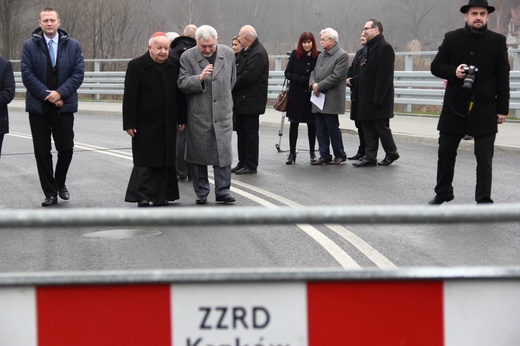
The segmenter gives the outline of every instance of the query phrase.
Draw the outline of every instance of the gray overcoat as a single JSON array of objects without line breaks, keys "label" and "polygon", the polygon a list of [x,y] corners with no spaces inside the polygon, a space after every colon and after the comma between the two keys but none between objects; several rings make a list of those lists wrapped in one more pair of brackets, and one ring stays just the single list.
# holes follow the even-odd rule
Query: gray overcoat
[{"label": "gray overcoat", "polygon": [[198,76],[209,63],[196,46],[184,52],[180,58],[181,67],[177,83],[182,92],[187,95],[187,147],[185,160],[194,164],[224,167],[231,165],[233,160],[232,149],[233,115],[233,104],[231,91],[236,81],[236,72],[235,55],[230,47],[218,43],[217,47],[213,73],[201,82]]},{"label": "gray overcoat", "polygon": [[316,65],[310,76],[309,86],[317,82],[319,92],[325,94],[325,103],[322,111],[316,105],[312,104],[312,113],[337,114],[345,114],[346,88],[346,79],[348,68],[348,55],[337,43],[333,48],[320,54],[317,59]]}]

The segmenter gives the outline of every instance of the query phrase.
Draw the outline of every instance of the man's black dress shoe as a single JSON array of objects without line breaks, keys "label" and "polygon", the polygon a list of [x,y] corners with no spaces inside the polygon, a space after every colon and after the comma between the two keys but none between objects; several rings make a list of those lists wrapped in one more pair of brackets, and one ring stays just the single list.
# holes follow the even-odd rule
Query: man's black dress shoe
[{"label": "man's black dress shoe", "polygon": [[356,155],[349,157],[346,158],[349,160],[361,160],[364,156],[364,154],[358,153]]},{"label": "man's black dress shoe", "polygon": [[45,207],[57,204],[58,202],[57,196],[49,196],[41,203],[42,207]]},{"label": "man's black dress shoe", "polygon": [[331,159],[326,159],[322,157],[319,158],[319,159],[313,162],[311,162],[311,165],[322,165],[330,163],[333,160]]},{"label": "man's black dress shoe", "polygon": [[202,205],[207,204],[207,197],[205,196],[198,196],[196,200],[196,204]]},{"label": "man's black dress shoe", "polygon": [[227,194],[226,195],[218,196],[216,197],[216,201],[219,202],[224,202],[222,203],[227,204],[234,203],[235,202],[235,198]]},{"label": "man's black dress shoe", "polygon": [[236,172],[244,167],[245,166],[238,165],[234,167],[231,169],[232,174],[233,173],[237,173]]},{"label": "man's black dress shoe", "polygon": [[376,166],[376,162],[374,161],[365,160],[361,160],[361,161],[357,163],[353,163],[353,166],[356,167],[372,167]]},{"label": "man's black dress shoe", "polygon": [[400,157],[398,156],[400,155],[396,154],[394,155],[387,155],[383,160],[378,163],[379,166],[387,166],[391,164]]},{"label": "man's black dress shoe", "polygon": [[148,207],[150,206],[150,202],[147,200],[142,200],[138,202],[137,205],[139,207]]},{"label": "man's black dress shoe", "polygon": [[454,197],[453,196],[449,197],[443,197],[435,196],[434,198],[429,201],[428,202],[429,205],[440,205],[444,203],[444,202],[448,202],[454,199]]},{"label": "man's black dress shoe", "polygon": [[70,195],[68,190],[66,186],[64,185],[58,189],[58,193],[60,198],[64,200],[68,200],[70,199]]},{"label": "man's black dress shoe", "polygon": [[257,172],[257,170],[255,169],[250,169],[246,167],[243,167],[235,172],[235,174],[241,175],[242,174],[256,174]]}]

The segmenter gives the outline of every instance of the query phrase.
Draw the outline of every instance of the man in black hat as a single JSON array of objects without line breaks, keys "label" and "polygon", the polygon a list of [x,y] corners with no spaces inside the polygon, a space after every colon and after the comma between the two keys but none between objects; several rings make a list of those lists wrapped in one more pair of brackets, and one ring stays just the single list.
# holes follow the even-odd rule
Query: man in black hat
[{"label": "man in black hat", "polygon": [[495,139],[499,124],[504,122],[509,111],[509,72],[510,68],[505,37],[488,29],[487,24],[490,15],[495,9],[485,0],[470,0],[468,4],[460,8],[466,22],[465,27],[447,33],[431,65],[431,71],[433,75],[447,80],[443,106],[438,125],[439,137],[436,194],[429,204],[439,205],[454,199],[452,183],[458,146],[462,138],[467,134],[474,137],[474,152],[477,162],[475,199],[477,203],[493,203],[491,196],[492,174],[492,162]]}]

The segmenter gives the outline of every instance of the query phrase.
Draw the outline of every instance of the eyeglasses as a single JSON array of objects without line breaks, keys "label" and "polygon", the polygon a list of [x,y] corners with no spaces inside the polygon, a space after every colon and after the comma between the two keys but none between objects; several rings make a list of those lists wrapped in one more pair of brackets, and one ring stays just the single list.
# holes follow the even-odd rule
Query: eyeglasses
[{"label": "eyeglasses", "polygon": [[331,40],[331,38],[320,38],[320,42],[322,42],[327,40]]}]

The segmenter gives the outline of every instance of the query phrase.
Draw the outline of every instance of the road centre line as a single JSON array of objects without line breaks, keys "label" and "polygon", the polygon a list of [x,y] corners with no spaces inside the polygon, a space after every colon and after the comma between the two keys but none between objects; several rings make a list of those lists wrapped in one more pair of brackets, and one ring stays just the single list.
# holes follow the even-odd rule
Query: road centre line
[{"label": "road centre line", "polygon": [[[361,269],[360,265],[338,245],[324,234],[314,227],[308,224],[297,224],[296,226],[302,230],[319,244],[345,269]],[[333,231],[355,247],[378,267],[384,269],[391,269],[396,267],[391,261],[370,245],[350,231],[340,225],[331,225],[324,225]],[[275,204],[241,189],[235,188],[236,185],[240,186],[277,201],[288,206],[295,207],[301,207],[301,205],[284,197],[271,192],[237,180],[233,180],[232,184],[231,191],[263,206],[269,208],[279,208]],[[132,160],[132,154],[120,151],[108,151],[108,148],[82,143],[75,142],[75,148],[88,149],[98,153],[125,159]],[[10,133],[11,136],[27,139],[32,139],[32,136],[19,133]],[[214,181],[210,179],[210,183],[214,185]],[[213,174],[208,172],[209,178]]]},{"label": "road centre line", "polygon": [[[343,250],[333,241],[313,226],[305,224],[299,225],[295,225],[302,230],[319,244],[345,269],[361,269],[361,266],[357,263]],[[264,199],[232,186],[230,190],[259,204],[268,208],[278,208],[280,207]],[[210,179],[210,183],[214,184],[214,181]]]},{"label": "road centre line", "polygon": [[[393,269],[398,267],[382,254],[365,241],[356,235],[351,231],[340,225],[336,224],[327,224],[325,226],[333,231],[356,248],[374,263],[378,267],[382,269]],[[303,206],[282,196],[272,193],[268,191],[234,179],[231,184],[238,185],[275,200],[288,206],[295,207],[301,207]],[[301,225],[297,225],[301,228]]]},{"label": "road centre line", "polygon": [[[132,159],[132,153],[129,153],[117,150],[112,150],[108,148],[82,143],[74,142],[74,148],[84,149],[90,151],[102,153],[106,155],[127,159]],[[20,133],[12,132],[7,135],[11,136],[26,139],[32,139],[32,136],[30,135]],[[52,140],[52,145],[55,142]]]}]

